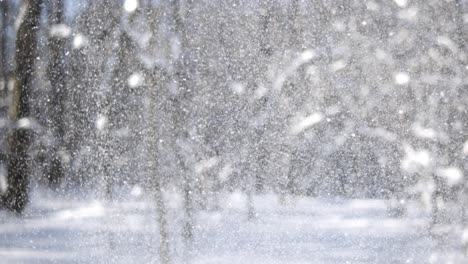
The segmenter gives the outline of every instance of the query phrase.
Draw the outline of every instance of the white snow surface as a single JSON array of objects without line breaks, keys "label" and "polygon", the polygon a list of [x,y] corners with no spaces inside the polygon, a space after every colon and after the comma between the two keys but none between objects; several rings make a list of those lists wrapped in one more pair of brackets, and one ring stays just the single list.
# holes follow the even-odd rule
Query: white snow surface
[{"label": "white snow surface", "polygon": [[[253,198],[257,217],[254,221],[247,221],[246,196],[240,192],[228,193],[219,196],[219,210],[198,211],[196,215],[195,235],[192,244],[185,244],[181,235],[181,210],[178,196],[167,191],[165,196],[169,205],[169,216],[170,240],[172,263],[371,263],[466,263],[454,246],[459,241],[450,236],[443,241],[434,241],[427,232],[428,219],[425,213],[414,206],[404,218],[392,218],[387,215],[387,202],[382,200],[349,200],[302,197],[281,199],[275,195],[258,195]],[[0,263],[159,263],[157,225],[155,212],[151,199],[132,195],[108,203],[95,199],[53,195],[49,193],[34,191],[32,203],[21,218],[4,211],[0,211]]]}]

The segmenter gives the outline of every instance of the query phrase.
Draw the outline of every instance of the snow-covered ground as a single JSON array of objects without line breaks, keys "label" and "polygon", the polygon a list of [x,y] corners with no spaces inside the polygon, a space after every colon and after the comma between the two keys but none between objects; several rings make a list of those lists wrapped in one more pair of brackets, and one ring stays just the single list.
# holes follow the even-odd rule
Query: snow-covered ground
[{"label": "snow-covered ground", "polygon": [[[380,200],[351,200],[304,198],[288,199],[282,202],[274,195],[258,195],[254,200],[257,216],[256,220],[249,222],[246,217],[245,196],[240,193],[231,193],[219,196],[220,210],[201,211],[197,213],[194,242],[188,246],[181,238],[181,217],[177,199],[171,199],[169,212],[170,239],[172,254],[172,263],[366,263],[466,263],[462,257],[457,234],[449,235],[436,241],[427,232],[428,220],[426,214],[415,206],[410,207],[410,213],[402,219],[387,217],[387,202]],[[70,198],[35,190],[32,203],[22,218],[0,211],[0,263],[158,263],[158,232],[155,211],[150,199],[132,196],[107,204],[101,201],[84,198]]]}]

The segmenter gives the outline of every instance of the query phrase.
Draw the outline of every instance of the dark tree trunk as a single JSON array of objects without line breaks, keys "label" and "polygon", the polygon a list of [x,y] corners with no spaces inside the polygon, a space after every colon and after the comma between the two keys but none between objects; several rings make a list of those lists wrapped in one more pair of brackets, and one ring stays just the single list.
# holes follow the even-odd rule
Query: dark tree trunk
[{"label": "dark tree trunk", "polygon": [[[0,1],[1,36],[0,41],[0,85],[1,83],[0,89],[1,99],[4,100],[6,96],[7,86],[7,67],[8,69],[7,62],[7,33],[8,21],[7,17],[8,13],[8,6],[6,1]],[[5,108],[5,104],[2,104],[1,109],[3,117],[6,113]]]},{"label": "dark tree trunk", "polygon": [[62,27],[65,27],[64,22],[64,5],[63,0],[55,0],[53,8],[53,13],[50,17],[50,22],[51,32],[48,41],[50,52],[50,59],[47,73],[52,89],[51,99],[50,122],[48,125],[50,131],[54,139],[54,143],[50,152],[48,174],[49,183],[52,185],[58,184],[63,177],[65,167],[63,155],[66,155],[64,144],[64,135],[65,131],[64,114],[65,107],[67,74],[66,67],[66,41],[67,43],[66,29],[58,30]]},{"label": "dark tree trunk", "polygon": [[[0,1],[0,19],[1,26],[0,30],[1,34],[0,41],[0,118],[6,120],[8,111],[8,84],[10,73],[9,75],[8,54],[7,44],[8,36],[8,25],[9,27],[8,18],[8,6],[7,1]],[[7,126],[3,126],[5,127],[0,128],[0,195],[3,195],[6,190],[6,166],[7,158],[6,160],[7,146],[7,138],[8,130]]]},{"label": "dark tree trunk", "polygon": [[28,186],[30,175],[30,160],[28,152],[32,142],[32,134],[30,116],[30,109],[29,100],[34,74],[34,63],[37,56],[37,35],[39,28],[39,19],[41,11],[42,0],[36,0],[32,1],[26,1],[27,9],[25,16],[17,33],[16,56],[16,80],[13,97],[11,116],[17,123],[10,133],[8,143],[8,187],[5,195],[2,200],[5,207],[17,213],[21,213],[28,201]]}]

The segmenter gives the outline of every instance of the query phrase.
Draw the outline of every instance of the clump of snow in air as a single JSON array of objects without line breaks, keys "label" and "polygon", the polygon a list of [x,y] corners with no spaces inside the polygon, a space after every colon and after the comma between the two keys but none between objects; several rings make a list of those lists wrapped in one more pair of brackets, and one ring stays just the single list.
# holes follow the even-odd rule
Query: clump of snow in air
[{"label": "clump of snow in air", "polygon": [[418,9],[414,7],[412,7],[404,9],[399,12],[399,18],[413,22],[415,22],[418,16]]},{"label": "clump of snow in air", "polygon": [[333,72],[339,71],[343,69],[347,66],[347,64],[345,60],[338,60],[336,61],[331,64],[331,68]]},{"label": "clump of snow in air", "polygon": [[463,149],[462,151],[465,156],[468,156],[468,139],[463,145]]},{"label": "clump of snow in air", "polygon": [[438,176],[444,178],[444,179],[447,183],[450,186],[454,186],[461,183],[464,177],[463,176],[463,172],[457,167],[448,167],[444,168],[438,168],[436,172]]},{"label": "clump of snow in air", "polygon": [[130,88],[136,88],[142,85],[144,80],[143,75],[140,73],[134,73],[128,77],[127,82]]},{"label": "clump of snow in air", "polygon": [[363,129],[365,132],[376,137],[378,137],[385,140],[389,142],[393,142],[397,140],[397,135],[396,135],[390,131],[386,130],[382,128],[376,128],[372,129],[368,128],[369,129]]},{"label": "clump of snow in air", "polygon": [[245,91],[245,87],[242,83],[238,82],[232,82],[230,85],[232,91],[236,94],[240,95],[244,93]]},{"label": "clump of snow in air", "polygon": [[85,36],[79,33],[77,33],[73,38],[72,44],[74,49],[79,49],[85,46],[87,42]]},{"label": "clump of snow in air", "polygon": [[234,170],[233,169],[231,164],[226,164],[225,167],[224,165],[220,171],[218,176],[221,181],[225,181],[232,175]]},{"label": "clump of snow in air", "polygon": [[266,95],[268,91],[266,87],[262,85],[260,85],[255,91],[254,93],[256,98],[257,98],[257,99],[262,97]]},{"label": "clump of snow in air", "polygon": [[408,0],[392,0],[401,8],[405,8],[407,6],[408,2]]},{"label": "clump of snow in air", "polygon": [[124,10],[129,13],[131,13],[135,11],[138,7],[139,5],[138,0],[125,0],[124,5]]},{"label": "clump of snow in air", "polygon": [[131,190],[131,195],[134,197],[140,197],[143,193],[143,188],[139,185],[134,185]]},{"label": "clump of snow in air", "polygon": [[108,120],[106,116],[104,115],[98,115],[95,122],[95,126],[98,131],[101,131],[105,129],[108,123]]},{"label": "clump of snow in air", "polygon": [[428,127],[424,127],[420,124],[419,123],[415,123],[412,127],[413,132],[415,135],[416,136],[420,138],[432,139],[436,139],[437,137],[437,132],[433,129]]},{"label": "clump of snow in air", "polygon": [[219,159],[215,157],[212,157],[205,160],[199,161],[201,162],[196,163],[194,169],[197,174],[200,174],[209,169],[215,166],[219,161]]},{"label": "clump of snow in air", "polygon": [[447,36],[444,36],[442,35],[437,37],[437,42],[438,44],[447,48],[453,53],[455,54],[458,53],[458,48],[454,42]]},{"label": "clump of snow in air", "polygon": [[33,128],[34,124],[34,121],[30,118],[22,118],[17,121],[17,127],[20,128],[25,129],[29,129]]},{"label": "clump of snow in air", "polygon": [[463,231],[462,235],[462,239],[461,239],[463,244],[466,245],[468,244],[468,228],[465,228]]},{"label": "clump of snow in air", "polygon": [[410,75],[409,77],[408,73],[403,72],[399,72],[395,74],[394,79],[394,80],[397,85],[406,85],[408,84],[410,80]]},{"label": "clump of snow in air", "polygon": [[374,1],[367,1],[366,6],[367,9],[373,11],[378,11],[379,7],[379,5]]},{"label": "clump of snow in air", "polygon": [[300,117],[294,118],[297,120],[294,120],[290,130],[291,134],[296,135],[313,126],[321,122],[324,118],[323,114],[319,113],[315,113],[305,117]]},{"label": "clump of snow in air", "polygon": [[72,31],[70,27],[65,24],[55,24],[50,26],[50,36],[54,37],[65,38],[69,37],[70,36]]},{"label": "clump of snow in air", "polygon": [[304,63],[309,61],[313,59],[316,55],[316,53],[312,50],[307,50],[303,52],[302,51],[301,58],[300,56],[302,62]]},{"label": "clump of snow in air", "polygon": [[273,86],[274,90],[278,92],[279,91],[283,88],[284,84],[289,76],[293,75],[300,67],[309,62],[316,56],[316,52],[315,51],[310,49],[311,50],[306,50],[299,54],[292,62],[288,64],[286,68],[281,70],[277,76],[275,76],[275,78]]},{"label": "clump of snow in air", "polygon": [[407,144],[405,144],[404,147],[405,155],[403,158],[401,165],[403,169],[403,170],[414,173],[414,172],[418,172],[422,169],[428,168],[431,164],[431,157],[430,152],[424,149],[419,150],[415,150],[414,148]]}]

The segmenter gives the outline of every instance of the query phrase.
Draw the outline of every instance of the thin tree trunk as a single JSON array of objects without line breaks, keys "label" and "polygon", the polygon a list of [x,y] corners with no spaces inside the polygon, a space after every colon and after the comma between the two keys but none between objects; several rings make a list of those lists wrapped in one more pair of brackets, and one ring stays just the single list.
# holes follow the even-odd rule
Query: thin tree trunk
[{"label": "thin tree trunk", "polygon": [[253,195],[254,193],[253,188],[250,188],[247,192],[247,217],[248,221],[252,221],[256,219],[257,217],[256,211],[255,209]]},{"label": "thin tree trunk", "polygon": [[440,189],[441,187],[441,183],[438,177],[438,176],[431,172],[431,176],[434,182],[435,188],[434,192],[431,195],[431,218],[430,225],[431,235],[436,235],[435,233],[435,229],[439,223],[439,205],[438,201],[441,197]]},{"label": "thin tree trunk", "polygon": [[188,172],[184,172],[184,198],[185,218],[185,222],[183,228],[183,235],[187,242],[191,241],[193,238],[194,229],[193,202],[193,196],[191,180],[189,178]]},{"label": "thin tree trunk", "polygon": [[36,0],[32,1],[26,1],[27,9],[25,16],[17,33],[16,73],[16,81],[14,90],[11,115],[13,120],[18,121],[16,127],[13,128],[9,136],[8,163],[8,188],[5,196],[3,200],[4,205],[9,209],[18,213],[21,213],[28,201],[28,192],[30,173],[30,159],[28,151],[32,143],[32,136],[30,114],[31,114],[29,100],[34,74],[34,63],[37,56],[37,33],[39,29],[39,19],[41,11],[42,0]]},{"label": "thin tree trunk", "polygon": [[157,212],[157,219],[159,226],[158,226],[160,241],[159,254],[161,263],[166,264],[170,263],[169,240],[168,228],[166,216],[167,216],[167,210],[164,201],[162,193],[162,188],[160,183],[160,179],[156,179],[157,183],[155,194],[155,200]]},{"label": "thin tree trunk", "polygon": [[[289,45],[294,53],[299,51],[299,42],[300,40],[299,35],[300,33],[297,25],[300,7],[298,0],[292,0],[291,5],[291,10],[288,19],[290,31],[291,36],[290,34]],[[295,149],[290,152],[291,156],[289,174],[288,172],[287,177],[286,190],[283,191],[283,195],[287,194],[292,195],[297,195],[296,181],[295,176],[298,174],[290,173],[295,171],[294,166],[299,166],[301,162],[296,162],[299,157],[298,156],[299,152]],[[290,89],[294,91],[297,89],[294,81],[292,81]]]},{"label": "thin tree trunk", "polygon": [[[247,160],[248,174],[249,172],[246,189],[247,201],[247,218],[250,222],[255,219],[257,214],[256,213],[253,201],[253,197],[255,193],[255,189],[260,187],[260,183],[264,183],[263,174],[261,177],[260,173],[264,173],[264,167],[260,158],[260,156],[264,156],[259,152],[264,151],[261,147],[265,131],[263,123],[258,127],[251,127],[253,140],[252,145],[249,150],[252,160]],[[260,60],[263,64],[260,68],[257,74],[262,75],[266,73],[266,65],[273,52],[269,38],[270,36],[270,29],[273,15],[271,6],[267,6],[266,13],[261,16],[260,43],[260,50],[259,50],[262,59]],[[253,104],[253,114],[257,115],[261,113],[269,103],[270,98],[260,99],[261,101],[255,101],[249,103]],[[264,79],[257,79],[258,84],[262,83]],[[255,75],[253,79],[257,78]],[[249,164],[253,162],[256,164]]]},{"label": "thin tree trunk", "polygon": [[[187,57],[187,44],[188,46],[187,30],[182,12],[181,0],[175,0],[173,3],[174,32],[180,34],[178,35],[181,54],[178,58],[174,58],[176,67],[175,78],[179,87],[178,93],[173,101],[176,110],[175,117],[176,140],[186,141],[189,137],[187,132],[186,123],[187,125],[188,114],[183,104],[188,100],[190,96],[189,79]],[[177,155],[178,163],[183,174],[183,183],[185,218],[185,222],[183,228],[183,235],[186,242],[190,242],[193,237],[194,220],[193,211],[193,184],[187,166],[181,153],[179,152],[184,150],[179,149]],[[190,9],[191,0],[187,2],[188,6],[187,9]]]}]

